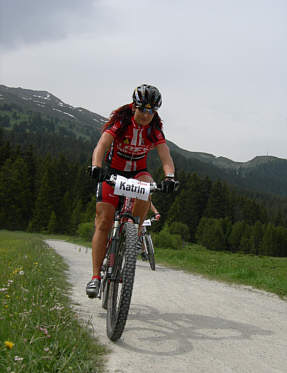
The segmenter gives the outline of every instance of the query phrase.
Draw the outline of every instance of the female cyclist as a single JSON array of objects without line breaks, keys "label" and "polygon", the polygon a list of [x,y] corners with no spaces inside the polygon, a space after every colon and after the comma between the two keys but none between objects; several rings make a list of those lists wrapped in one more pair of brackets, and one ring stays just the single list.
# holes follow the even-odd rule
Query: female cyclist
[{"label": "female cyclist", "polygon": [[[161,105],[162,99],[159,90],[154,86],[143,84],[135,89],[133,93],[133,102],[123,106],[112,112],[110,119],[104,126],[102,134],[92,156],[92,176],[97,183],[96,227],[92,242],[93,277],[86,287],[86,292],[89,297],[93,298],[98,296],[100,285],[100,269],[106,253],[106,246],[108,235],[112,226],[114,215],[119,199],[114,193],[113,187],[104,181],[103,163],[104,157],[106,165],[110,174],[118,174],[128,178],[134,178],[147,182],[153,182],[152,176],[148,172],[146,166],[147,155],[150,150],[156,148],[161,161],[165,177],[162,183],[163,192],[170,192],[174,191],[176,183],[174,179],[174,165],[162,129],[162,123],[157,111]],[[140,225],[144,220],[150,207],[150,201],[136,200],[134,204],[133,215],[140,217]]]}]

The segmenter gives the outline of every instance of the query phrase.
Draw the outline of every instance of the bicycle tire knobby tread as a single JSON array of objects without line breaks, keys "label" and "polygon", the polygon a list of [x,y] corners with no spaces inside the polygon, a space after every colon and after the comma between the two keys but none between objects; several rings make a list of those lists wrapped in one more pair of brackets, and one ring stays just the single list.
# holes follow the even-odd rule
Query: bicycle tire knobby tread
[{"label": "bicycle tire knobby tread", "polygon": [[137,227],[132,223],[128,222],[124,224],[123,233],[125,236],[124,244],[126,245],[124,256],[122,274],[122,284],[120,297],[118,306],[116,311],[115,297],[117,299],[118,288],[119,284],[115,281],[110,284],[108,297],[107,332],[108,337],[113,341],[118,340],[121,336],[125,327],[128,315],[131,299],[134,281],[136,264],[136,244],[138,237],[138,232]]}]

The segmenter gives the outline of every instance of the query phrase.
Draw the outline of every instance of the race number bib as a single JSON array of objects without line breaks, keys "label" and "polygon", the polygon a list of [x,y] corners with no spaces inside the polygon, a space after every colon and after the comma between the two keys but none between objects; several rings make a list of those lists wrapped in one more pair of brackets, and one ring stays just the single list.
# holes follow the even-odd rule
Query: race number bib
[{"label": "race number bib", "polygon": [[147,201],[150,193],[150,184],[145,182],[134,179],[128,179],[122,176],[118,175],[117,176],[117,177],[114,190],[114,194],[119,195],[125,196],[131,198],[135,198]]},{"label": "race number bib", "polygon": [[144,221],[142,225],[143,226],[151,226],[151,221],[152,220],[148,219]]}]

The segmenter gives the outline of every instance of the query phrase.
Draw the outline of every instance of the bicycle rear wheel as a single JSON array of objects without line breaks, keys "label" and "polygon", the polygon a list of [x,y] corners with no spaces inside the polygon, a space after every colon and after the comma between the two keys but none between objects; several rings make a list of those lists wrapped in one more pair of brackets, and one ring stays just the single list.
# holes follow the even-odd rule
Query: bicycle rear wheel
[{"label": "bicycle rear wheel", "polygon": [[137,228],[133,223],[127,222],[123,226],[119,241],[119,245],[117,249],[117,253],[111,281],[109,285],[107,307],[107,336],[113,341],[118,340],[122,335],[128,315],[131,300],[136,266],[136,244],[138,237],[138,232]]},{"label": "bicycle rear wheel", "polygon": [[155,269],[155,264],[154,249],[152,240],[150,234],[146,234],[144,237],[144,241],[145,249],[147,253],[151,269],[154,271]]}]

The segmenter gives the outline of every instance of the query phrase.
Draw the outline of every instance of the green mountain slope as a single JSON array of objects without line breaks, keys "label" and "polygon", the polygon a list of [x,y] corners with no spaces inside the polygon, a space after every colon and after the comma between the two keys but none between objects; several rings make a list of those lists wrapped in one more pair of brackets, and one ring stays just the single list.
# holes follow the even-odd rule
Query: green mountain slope
[{"label": "green mountain slope", "polygon": [[[51,153],[53,155],[62,153],[71,158],[85,162],[89,162],[93,148],[99,139],[102,126],[106,120],[106,118],[82,108],[76,108],[65,103],[47,91],[36,91],[19,88],[10,88],[0,84],[0,126],[2,130],[4,139],[23,146],[34,145],[41,154]],[[221,179],[241,189],[287,196],[287,160],[270,156],[256,157],[248,162],[235,162],[223,157],[216,157],[211,154],[184,150],[172,142],[167,141],[178,170],[183,170],[187,172],[195,172],[202,176],[208,176],[212,179]],[[160,165],[155,152],[151,152],[149,163],[152,169],[157,169]]]}]

